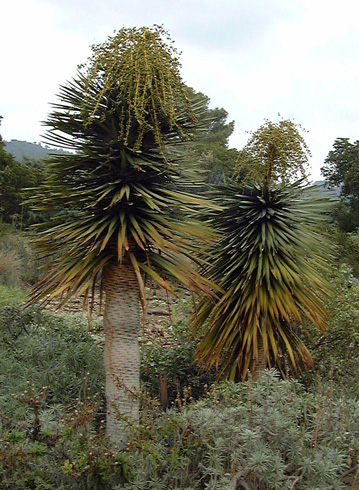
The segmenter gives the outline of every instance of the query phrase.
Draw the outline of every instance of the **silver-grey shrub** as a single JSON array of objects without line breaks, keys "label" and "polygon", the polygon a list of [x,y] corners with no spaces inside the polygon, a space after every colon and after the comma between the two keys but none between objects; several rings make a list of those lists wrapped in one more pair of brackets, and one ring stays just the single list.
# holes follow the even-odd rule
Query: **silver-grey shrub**
[{"label": "silver-grey shrub", "polygon": [[173,410],[154,420],[145,438],[141,433],[135,453],[137,472],[135,480],[123,488],[130,489],[184,489],[214,489],[218,490],[239,489],[311,489],[332,490],[346,488],[349,480],[355,477],[359,443],[359,429],[358,425],[359,409],[356,402],[332,398],[330,387],[309,393],[296,381],[279,379],[278,373],[272,370],[265,372],[258,383],[226,383],[213,387],[209,396],[181,411]]}]

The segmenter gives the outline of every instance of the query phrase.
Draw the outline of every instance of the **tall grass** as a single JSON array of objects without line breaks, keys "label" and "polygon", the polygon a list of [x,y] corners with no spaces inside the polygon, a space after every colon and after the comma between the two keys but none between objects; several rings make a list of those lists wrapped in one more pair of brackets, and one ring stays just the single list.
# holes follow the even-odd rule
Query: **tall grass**
[{"label": "tall grass", "polygon": [[12,287],[35,281],[37,277],[37,260],[29,244],[28,238],[26,234],[18,231],[15,227],[8,225],[0,224],[0,284]]},{"label": "tall grass", "polygon": [[2,283],[11,286],[18,286],[21,282],[22,262],[18,255],[16,251],[12,250],[0,250],[0,279]]},{"label": "tall grass", "polygon": [[8,286],[0,284],[0,308],[8,305],[15,304],[19,304],[25,301],[26,296],[23,288],[15,286]]}]

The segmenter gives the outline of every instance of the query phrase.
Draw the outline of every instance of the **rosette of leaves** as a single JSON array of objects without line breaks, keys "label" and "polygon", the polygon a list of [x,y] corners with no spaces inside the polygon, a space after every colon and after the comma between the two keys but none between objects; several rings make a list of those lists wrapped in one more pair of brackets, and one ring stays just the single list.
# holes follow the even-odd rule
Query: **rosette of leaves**
[{"label": "rosette of leaves", "polygon": [[[31,301],[50,301],[56,296],[63,294],[62,305],[74,294],[84,294],[85,299],[93,294],[97,277],[102,276],[101,287],[105,292],[105,335],[109,340],[105,346],[106,386],[109,411],[108,432],[115,438],[125,441],[118,411],[136,421],[138,414],[138,405],[129,395],[129,390],[137,391],[139,374],[138,328],[140,323],[139,301],[145,306],[145,275],[172,293],[171,278],[192,290],[210,292],[208,282],[200,276],[190,259],[197,242],[209,236],[208,230],[196,221],[193,214],[196,207],[209,205],[208,201],[191,196],[187,191],[184,177],[180,170],[182,143],[193,137],[197,127],[197,113],[201,112],[201,105],[191,106],[185,86],[180,76],[178,55],[166,33],[161,27],[134,29],[123,29],[105,43],[92,48],[92,55],[86,64],[80,68],[75,78],[60,87],[59,98],[47,120],[47,140],[50,144],[70,150],[72,154],[60,154],[50,157],[47,164],[48,178],[31,199],[36,210],[53,210],[53,219],[39,227],[35,243],[42,254],[49,257],[43,277],[32,292]],[[119,402],[121,397],[126,402],[124,407]]]},{"label": "rosette of leaves", "polygon": [[308,322],[324,331],[327,315],[323,300],[331,288],[322,275],[327,265],[323,255],[328,253],[329,248],[323,235],[323,224],[328,208],[328,198],[317,195],[314,188],[303,188],[300,181],[292,185],[284,186],[262,184],[242,186],[236,183],[220,187],[213,191],[212,199],[224,208],[220,211],[210,211],[206,213],[207,222],[220,233],[220,237],[211,251],[212,257],[205,267],[205,278],[218,284],[222,289],[216,300],[202,298],[192,319],[192,324],[202,338],[196,353],[197,360],[207,369],[215,365],[220,365],[220,374],[230,379],[245,379],[249,370],[255,380],[261,370],[276,363],[283,369],[290,367],[293,371],[312,364],[312,358],[299,333],[303,330],[309,337]]}]

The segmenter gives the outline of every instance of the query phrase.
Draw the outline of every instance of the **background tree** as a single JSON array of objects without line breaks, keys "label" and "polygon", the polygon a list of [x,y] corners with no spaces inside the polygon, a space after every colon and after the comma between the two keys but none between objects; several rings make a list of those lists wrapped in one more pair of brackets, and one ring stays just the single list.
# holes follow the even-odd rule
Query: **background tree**
[{"label": "background tree", "polygon": [[47,140],[52,144],[75,152],[69,155],[53,155],[48,165],[49,175],[33,202],[39,210],[66,207],[68,214],[53,217],[35,241],[42,254],[55,254],[46,273],[32,295],[32,301],[49,300],[65,292],[63,303],[75,293],[85,295],[85,299],[93,295],[97,277],[101,276],[101,286],[105,293],[105,309],[104,313],[107,416],[107,433],[119,444],[126,442],[123,418],[137,421],[139,405],[135,393],[139,388],[139,356],[138,337],[141,318],[139,304],[145,305],[144,274],[172,293],[169,277],[195,291],[208,290],[206,279],[202,279],[188,260],[198,238],[209,235],[193,218],[193,210],[206,202],[187,194],[183,177],[180,172],[181,141],[189,139],[194,133],[198,119],[189,101],[187,90],[180,77],[178,55],[165,31],[160,27],[121,30],[103,44],[92,47],[92,56],[72,80],[60,88],[59,99],[48,119]]},{"label": "background tree", "polygon": [[202,176],[206,183],[214,184],[218,184],[228,179],[232,176],[238,155],[238,151],[235,148],[229,149],[229,138],[233,132],[234,128],[234,121],[227,122],[228,112],[222,108],[209,109],[210,100],[209,97],[200,92],[195,92],[192,88],[188,88],[190,98],[194,106],[202,107],[199,116],[199,129],[197,132],[195,140],[188,145],[188,150],[189,167],[193,161],[199,162],[201,169]]},{"label": "background tree", "polygon": [[[245,148],[246,162],[252,162],[251,177],[245,185],[241,182],[221,186],[213,191],[212,199],[223,207],[220,211],[208,211],[205,216],[206,222],[219,232],[220,237],[209,252],[212,257],[205,267],[206,278],[221,286],[216,301],[202,298],[192,319],[192,326],[201,333],[202,338],[196,354],[197,360],[208,369],[219,364],[220,374],[230,379],[245,379],[249,369],[254,379],[268,365],[279,364],[284,369],[283,359],[288,360],[294,372],[303,363],[308,366],[312,362],[310,354],[299,336],[300,329],[308,334],[306,326],[308,321],[323,331],[326,320],[326,311],[321,299],[330,288],[321,275],[325,266],[322,250],[328,251],[320,226],[327,212],[327,199],[301,186],[301,181],[291,184],[287,182],[302,170],[304,142],[291,124],[276,126],[268,122],[254,133]],[[284,141],[286,127],[290,128],[288,141]],[[298,166],[290,169],[290,161],[297,162]],[[256,175],[258,183],[252,181]]]},{"label": "background tree", "polygon": [[333,148],[329,153],[325,161],[321,171],[329,188],[336,187],[340,187],[341,202],[337,210],[336,215],[339,227],[344,231],[349,232],[353,231],[359,227],[359,140],[351,144],[348,138],[337,138],[333,144]]},{"label": "background tree", "polygon": [[5,149],[5,145],[0,135],[0,220],[6,223],[18,223],[22,226],[29,224],[34,218],[30,210],[28,205],[24,204],[25,193],[25,189],[38,186],[44,177],[43,172],[39,169],[25,164],[21,164],[16,161],[11,154],[7,153]]}]

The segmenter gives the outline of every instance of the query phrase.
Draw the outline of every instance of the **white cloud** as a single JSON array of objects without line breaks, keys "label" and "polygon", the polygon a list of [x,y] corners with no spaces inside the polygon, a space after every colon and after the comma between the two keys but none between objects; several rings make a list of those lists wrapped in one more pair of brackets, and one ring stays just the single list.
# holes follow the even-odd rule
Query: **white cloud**
[{"label": "white cloud", "polygon": [[76,66],[87,58],[90,44],[101,42],[117,28],[134,26],[164,24],[182,52],[183,77],[190,85],[210,96],[213,106],[224,107],[236,122],[236,130],[230,142],[235,146],[242,146],[247,140],[246,130],[254,130],[267,118],[276,120],[279,112],[284,117],[292,117],[309,131],[307,138],[313,154],[314,175],[319,178],[319,170],[336,137],[342,136],[357,139],[359,104],[357,97],[359,74],[359,36],[357,28],[359,5],[353,0],[334,1],[314,0],[220,0],[134,0],[130,2],[122,0],[13,0],[2,7],[0,34],[3,73],[0,79],[0,113],[4,118],[0,131],[5,139],[15,138],[35,141],[42,131],[39,121],[45,119],[49,109],[48,102],[54,101],[58,85],[75,74]]}]

